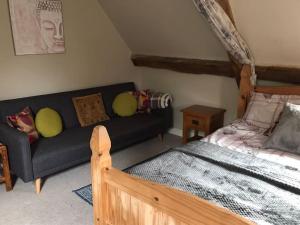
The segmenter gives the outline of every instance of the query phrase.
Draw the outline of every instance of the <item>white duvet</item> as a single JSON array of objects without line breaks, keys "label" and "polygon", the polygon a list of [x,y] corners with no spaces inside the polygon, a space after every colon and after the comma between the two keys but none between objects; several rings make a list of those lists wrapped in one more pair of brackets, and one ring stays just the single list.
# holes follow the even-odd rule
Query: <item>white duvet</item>
[{"label": "white duvet", "polygon": [[203,141],[218,145],[224,147],[226,147],[232,150],[254,155],[260,158],[279,163],[284,165],[289,166],[295,167],[300,170],[300,155],[297,155],[290,153],[278,150],[270,149],[266,149],[262,148],[264,142],[267,140],[268,136],[264,135],[266,129],[256,127],[248,124],[242,120],[237,120],[231,124],[220,129],[215,132],[207,137],[203,139]]}]

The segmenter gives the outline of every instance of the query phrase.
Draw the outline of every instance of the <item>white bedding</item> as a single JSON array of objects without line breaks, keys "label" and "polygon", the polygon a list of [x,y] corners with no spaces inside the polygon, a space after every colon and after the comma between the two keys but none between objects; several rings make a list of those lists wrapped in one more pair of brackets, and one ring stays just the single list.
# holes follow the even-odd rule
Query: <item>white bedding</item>
[{"label": "white bedding", "polygon": [[270,149],[266,149],[262,148],[263,142],[268,138],[265,134],[266,129],[256,127],[248,124],[242,120],[237,120],[231,124],[220,129],[215,132],[209,136],[203,139],[203,141],[211,143],[237,151],[255,155],[257,157],[279,163],[288,166],[292,166],[300,169],[300,155],[296,155],[278,150]]}]

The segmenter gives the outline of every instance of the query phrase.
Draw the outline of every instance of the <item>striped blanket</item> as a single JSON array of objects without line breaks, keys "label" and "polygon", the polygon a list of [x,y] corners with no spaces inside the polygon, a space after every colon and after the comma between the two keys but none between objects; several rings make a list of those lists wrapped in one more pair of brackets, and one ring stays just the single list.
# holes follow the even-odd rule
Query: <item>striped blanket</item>
[{"label": "striped blanket", "polygon": [[141,178],[169,186],[180,190],[185,191],[232,211],[250,220],[259,225],[300,225],[300,170],[296,167],[261,159],[251,155],[235,151],[209,143],[197,141],[183,146],[174,148],[155,158],[135,166],[126,170],[126,172]]}]

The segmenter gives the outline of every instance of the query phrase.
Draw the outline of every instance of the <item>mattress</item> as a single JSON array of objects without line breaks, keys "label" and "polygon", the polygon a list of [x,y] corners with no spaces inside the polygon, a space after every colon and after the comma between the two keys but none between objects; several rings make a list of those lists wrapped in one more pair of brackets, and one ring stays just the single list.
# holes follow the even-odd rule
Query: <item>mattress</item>
[{"label": "mattress", "polygon": [[263,143],[267,140],[266,129],[264,129],[252,126],[241,120],[237,120],[231,124],[220,129],[211,135],[201,140],[171,149],[159,156],[128,169],[126,172],[135,176],[169,186],[181,190],[188,192],[228,209],[254,222],[259,225],[300,225],[300,156],[273,149],[263,149]]},{"label": "mattress", "polygon": [[262,159],[252,155],[239,152],[207,142],[196,141],[185,145],[171,149],[161,155],[126,170],[126,172],[135,176],[158,183],[163,184],[190,193],[201,198],[209,201],[219,206],[224,207],[260,225],[300,225],[300,170],[293,167]]}]

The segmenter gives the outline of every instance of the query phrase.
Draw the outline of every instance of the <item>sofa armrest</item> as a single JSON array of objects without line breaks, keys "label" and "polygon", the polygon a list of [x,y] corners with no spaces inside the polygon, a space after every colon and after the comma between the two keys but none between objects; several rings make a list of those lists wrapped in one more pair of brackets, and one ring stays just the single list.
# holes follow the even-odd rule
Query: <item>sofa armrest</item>
[{"label": "sofa armrest", "polygon": [[167,108],[163,109],[156,109],[152,110],[152,114],[153,113],[157,115],[162,116],[164,121],[164,132],[166,132],[171,128],[173,127],[173,109],[171,105],[170,104]]},{"label": "sofa armrest", "polygon": [[16,129],[10,127],[4,123],[0,123],[0,142],[7,146],[11,171],[25,182],[33,181],[33,168],[32,163],[31,150],[29,140],[27,134],[21,132]]}]

